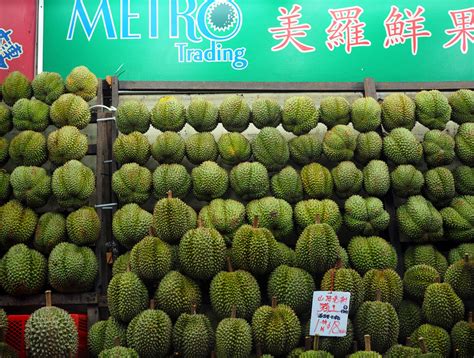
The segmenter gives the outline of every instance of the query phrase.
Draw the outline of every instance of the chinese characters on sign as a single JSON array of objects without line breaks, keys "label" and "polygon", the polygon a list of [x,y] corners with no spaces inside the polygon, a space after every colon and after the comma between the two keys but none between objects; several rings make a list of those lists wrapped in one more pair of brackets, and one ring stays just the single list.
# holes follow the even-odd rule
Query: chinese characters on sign
[{"label": "chinese characters on sign", "polygon": [[313,295],[311,321],[310,322],[310,335],[312,336],[316,335],[320,336],[343,337],[346,335],[350,300],[350,292],[322,291],[315,291]]},{"label": "chinese characters on sign", "polygon": [[315,50],[315,48],[304,44],[296,39],[299,37],[307,37],[306,31],[311,29],[311,25],[307,24],[299,24],[301,6],[294,4],[290,12],[285,7],[280,7],[279,10],[281,14],[277,19],[280,21],[281,27],[270,28],[268,31],[274,34],[273,38],[277,40],[281,40],[281,43],[273,47],[272,46],[272,51],[279,51],[285,48],[290,42],[301,52],[310,52]]},{"label": "chinese characters on sign", "polygon": [[367,25],[365,23],[360,21],[359,18],[363,12],[362,8],[358,6],[350,7],[339,9],[330,9],[329,12],[332,18],[332,21],[330,25],[326,30],[328,37],[326,43],[327,47],[332,51],[335,47],[339,47],[341,44],[345,44],[345,49],[346,53],[350,54],[352,50],[352,47],[361,46],[370,46],[372,43],[364,38],[364,32],[363,28]]},{"label": "chinese characters on sign", "polygon": [[423,23],[425,19],[422,15],[425,10],[422,6],[418,6],[414,14],[410,9],[405,9],[406,19],[403,19],[404,15],[399,10],[397,6],[392,6],[391,11],[384,23],[387,35],[384,44],[385,48],[402,43],[403,44],[407,40],[411,40],[412,54],[416,55],[418,48],[418,37],[431,37],[431,32],[424,29]]},{"label": "chinese characters on sign", "polygon": [[0,27],[0,69],[9,69],[9,66],[7,62],[19,57],[20,57],[23,52],[22,47],[19,43],[14,43],[10,36],[14,33],[12,29],[6,30]]},{"label": "chinese characters on sign", "polygon": [[[337,47],[344,45],[345,53],[350,54],[354,47],[372,46],[372,42],[364,36],[364,28],[368,25],[360,19],[364,11],[359,5],[345,8],[327,10],[331,18],[331,22],[325,31],[327,35],[325,43],[328,49],[332,51]],[[432,37],[432,32],[426,29],[424,23],[426,19],[424,15],[426,9],[422,6],[417,6],[415,11],[405,8],[403,14],[397,6],[392,6],[390,11],[383,24],[387,33],[382,47],[387,48],[407,42],[411,42],[411,53],[415,56],[418,51],[420,38]],[[311,30],[311,25],[307,23],[301,25],[299,21],[302,16],[302,5],[294,4],[290,10],[284,7],[279,7],[280,15],[276,18],[280,23],[280,27],[272,27],[267,30],[273,34],[273,38],[281,42],[272,47],[272,51],[279,51],[284,49],[291,43],[299,52],[315,52],[315,47],[303,43],[297,39],[307,36],[307,31]],[[463,54],[467,54],[469,42],[474,43],[474,8],[448,11],[454,27],[446,30],[446,34],[453,37],[444,44],[443,48],[448,48],[460,43],[460,49]]]}]

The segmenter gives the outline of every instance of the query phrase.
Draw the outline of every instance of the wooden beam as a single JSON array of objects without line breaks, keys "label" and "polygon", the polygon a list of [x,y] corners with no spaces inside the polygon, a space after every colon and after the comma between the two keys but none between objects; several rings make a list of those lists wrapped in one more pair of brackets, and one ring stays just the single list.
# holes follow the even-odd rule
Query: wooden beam
[{"label": "wooden beam", "polygon": [[423,90],[436,90],[455,91],[459,89],[474,89],[474,81],[449,81],[447,82],[377,82],[376,87],[379,92],[402,91],[415,91],[417,92]]},{"label": "wooden beam", "polygon": [[260,92],[328,92],[339,91],[358,92],[363,90],[363,84],[360,82],[204,82],[193,82],[185,81],[181,82],[161,81],[119,81],[119,91],[146,91],[179,92],[187,93],[192,92]]}]

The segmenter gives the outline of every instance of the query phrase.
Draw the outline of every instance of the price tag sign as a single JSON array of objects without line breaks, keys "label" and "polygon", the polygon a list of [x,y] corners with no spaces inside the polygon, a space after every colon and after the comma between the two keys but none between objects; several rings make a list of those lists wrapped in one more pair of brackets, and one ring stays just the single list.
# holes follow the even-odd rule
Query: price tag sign
[{"label": "price tag sign", "polygon": [[310,335],[313,336],[342,337],[346,336],[349,310],[350,304],[350,292],[324,291],[315,291],[313,295],[311,320],[310,323]]}]

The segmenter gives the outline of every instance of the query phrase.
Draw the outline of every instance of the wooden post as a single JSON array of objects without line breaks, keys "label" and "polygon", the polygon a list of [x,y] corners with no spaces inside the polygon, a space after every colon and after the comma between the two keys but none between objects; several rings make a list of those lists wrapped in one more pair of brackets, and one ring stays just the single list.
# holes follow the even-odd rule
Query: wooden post
[{"label": "wooden post", "polygon": [[306,336],[305,339],[305,346],[304,350],[307,351],[311,350],[312,342],[312,340],[311,336]]},{"label": "wooden post", "polygon": [[365,351],[371,351],[371,340],[370,335],[364,335]]}]

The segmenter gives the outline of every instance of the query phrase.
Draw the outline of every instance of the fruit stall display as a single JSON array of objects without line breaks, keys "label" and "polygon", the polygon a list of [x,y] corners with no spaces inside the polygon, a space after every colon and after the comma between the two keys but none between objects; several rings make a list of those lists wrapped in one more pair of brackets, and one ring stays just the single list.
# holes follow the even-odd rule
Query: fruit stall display
[{"label": "fruit stall display", "polygon": [[[2,85],[0,111],[0,160],[4,166],[0,171],[0,289],[5,293],[0,298],[0,338],[8,336],[8,315],[31,308],[24,329],[25,351],[31,357],[85,355],[104,357],[366,357],[472,357],[474,353],[474,325],[472,318],[474,292],[474,92],[466,88],[445,93],[434,90],[412,93],[392,92],[378,98],[373,81],[366,81],[365,96],[326,94],[315,97],[312,93],[196,95],[135,94],[115,78],[100,81],[85,66],[74,68],[64,81],[57,73],[41,73],[31,82],[19,72],[10,73]],[[308,337],[313,291],[350,291],[350,320],[345,338]],[[89,313],[88,353],[79,348],[80,336],[69,311]],[[0,343],[0,355],[9,357],[18,354],[5,343]]]}]

